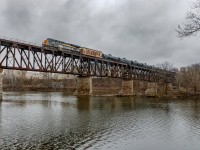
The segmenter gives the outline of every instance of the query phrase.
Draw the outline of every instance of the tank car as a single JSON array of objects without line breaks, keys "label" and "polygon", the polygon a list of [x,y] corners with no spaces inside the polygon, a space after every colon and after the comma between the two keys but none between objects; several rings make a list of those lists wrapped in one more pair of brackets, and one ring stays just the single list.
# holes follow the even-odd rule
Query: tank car
[{"label": "tank car", "polygon": [[112,60],[113,61],[120,62],[121,58],[113,56],[110,54],[106,55],[108,54],[104,54],[101,56],[105,59]]},{"label": "tank car", "polygon": [[151,66],[150,66],[145,63],[143,64],[144,63],[140,63],[136,61],[128,60],[125,58],[121,58],[113,56],[110,54],[107,55],[105,54],[102,55],[103,58],[117,62],[119,62],[127,64],[131,66],[135,66],[143,68],[151,69],[153,67]]}]

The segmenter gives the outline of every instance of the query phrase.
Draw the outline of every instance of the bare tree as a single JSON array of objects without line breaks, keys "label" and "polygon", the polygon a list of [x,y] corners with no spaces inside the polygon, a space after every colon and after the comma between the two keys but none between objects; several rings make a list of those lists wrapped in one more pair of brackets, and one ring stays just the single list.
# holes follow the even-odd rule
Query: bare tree
[{"label": "bare tree", "polygon": [[186,20],[182,25],[178,25],[178,28],[176,30],[178,34],[178,37],[181,38],[188,37],[186,36],[196,35],[199,30],[200,32],[200,0],[196,0],[196,1],[192,3],[191,8],[192,10],[187,13],[186,16]]},{"label": "bare tree", "polygon": [[164,70],[173,71],[174,69],[173,64],[170,63],[166,61],[160,64],[155,65],[159,68],[163,69]]},{"label": "bare tree", "polygon": [[177,73],[177,75],[179,79],[178,84],[179,84],[188,90],[188,89],[192,89],[192,90],[196,95],[200,88],[200,64],[193,64],[193,65],[181,68],[181,71]]},{"label": "bare tree", "polygon": [[198,64],[193,64],[189,69],[188,74],[189,72],[189,80],[190,78],[191,87],[192,87],[195,94],[197,94],[197,89],[199,88],[200,78],[200,65]]}]

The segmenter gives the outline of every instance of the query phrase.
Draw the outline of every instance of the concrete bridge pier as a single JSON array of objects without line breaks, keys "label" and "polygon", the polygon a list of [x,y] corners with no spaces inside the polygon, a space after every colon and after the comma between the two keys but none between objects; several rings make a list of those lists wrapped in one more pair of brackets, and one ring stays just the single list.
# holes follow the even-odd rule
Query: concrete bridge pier
[{"label": "concrete bridge pier", "polygon": [[147,86],[147,90],[145,92],[145,96],[154,97],[158,96],[158,84],[155,82],[148,82]]},{"label": "concrete bridge pier", "polygon": [[88,76],[78,76],[76,79],[76,93],[75,91],[74,95],[92,95],[92,77]]},{"label": "concrete bridge pier", "polygon": [[144,95],[147,88],[148,82],[149,81],[139,81],[139,88],[141,95]]},{"label": "concrete bridge pier", "polygon": [[133,94],[133,80],[131,79],[124,79],[123,78],[122,83],[120,94],[124,96],[132,96]]},{"label": "concrete bridge pier", "polygon": [[166,94],[168,95],[172,95],[173,91],[173,88],[172,83],[167,83],[166,86]]},{"label": "concrete bridge pier", "polygon": [[173,94],[173,92],[172,83],[159,83],[158,94],[161,96],[167,96],[165,95],[169,96],[172,96]]}]

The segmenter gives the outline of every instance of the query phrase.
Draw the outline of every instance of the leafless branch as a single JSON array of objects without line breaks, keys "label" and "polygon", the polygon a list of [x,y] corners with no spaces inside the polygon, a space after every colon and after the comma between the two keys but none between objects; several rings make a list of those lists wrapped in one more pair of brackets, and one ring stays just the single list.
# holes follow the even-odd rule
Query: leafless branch
[{"label": "leafless branch", "polygon": [[189,36],[193,36],[191,35],[195,36],[200,30],[200,0],[197,0],[193,3],[192,4],[191,8],[192,10],[187,13],[186,16],[185,20],[186,20],[182,25],[178,25],[178,29],[177,27],[176,31],[178,35],[176,35],[180,38],[183,38]]}]

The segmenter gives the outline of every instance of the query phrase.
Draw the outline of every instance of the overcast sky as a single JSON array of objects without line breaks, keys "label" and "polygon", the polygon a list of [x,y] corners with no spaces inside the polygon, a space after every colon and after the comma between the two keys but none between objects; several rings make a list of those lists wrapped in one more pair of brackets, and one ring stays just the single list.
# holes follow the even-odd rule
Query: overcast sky
[{"label": "overcast sky", "polygon": [[171,63],[176,67],[184,66],[195,63],[200,62],[200,41],[199,43],[200,36],[199,35],[181,40],[177,38],[175,30],[179,24],[183,23],[186,14],[190,7],[192,0],[50,0],[1,0],[0,5],[0,35],[16,38],[37,43],[41,43],[45,39],[49,37],[60,40],[99,50],[100,50],[104,53],[125,58],[152,65],[167,61]]}]

